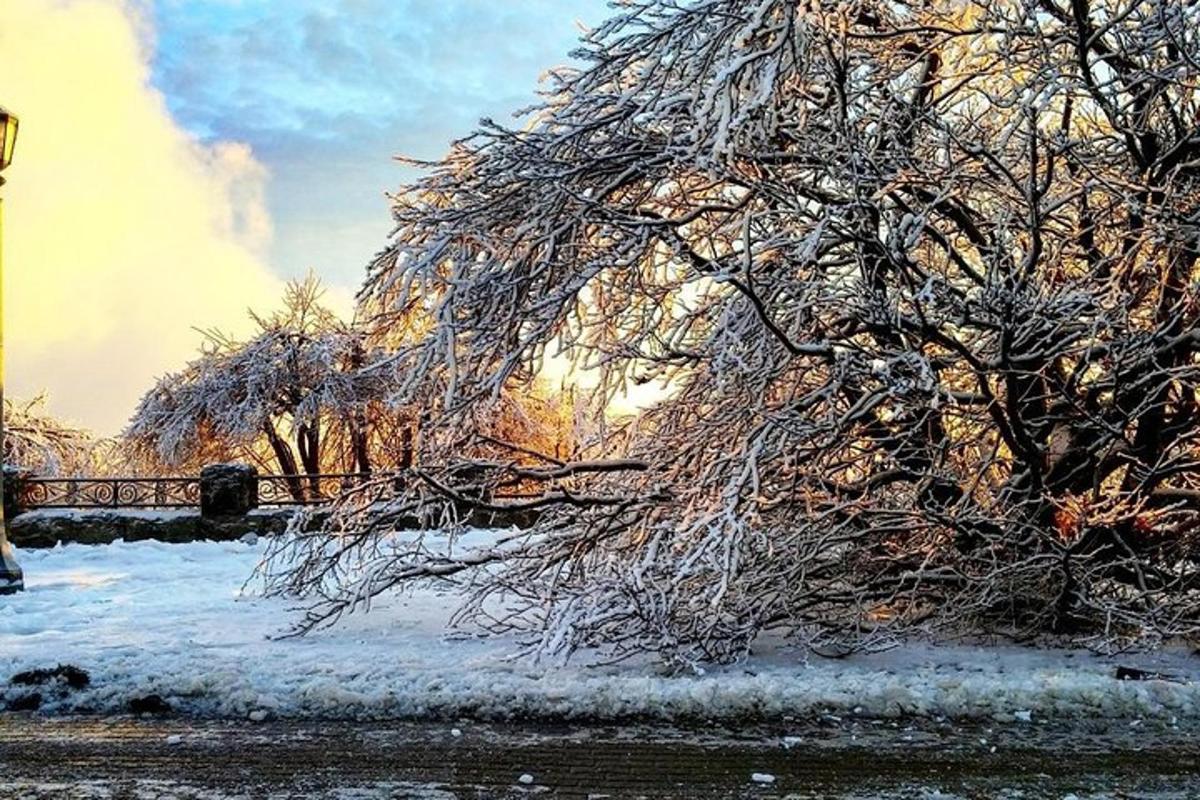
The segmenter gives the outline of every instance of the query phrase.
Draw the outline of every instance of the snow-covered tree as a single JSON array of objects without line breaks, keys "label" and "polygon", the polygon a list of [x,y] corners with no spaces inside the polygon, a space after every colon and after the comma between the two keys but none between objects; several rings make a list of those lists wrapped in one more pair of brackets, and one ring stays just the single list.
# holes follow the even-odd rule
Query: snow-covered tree
[{"label": "snow-covered tree", "polygon": [[100,455],[105,449],[89,431],[68,424],[48,412],[45,407],[46,395],[40,395],[28,402],[16,402],[6,397],[3,404],[4,424],[3,463],[44,476],[96,474],[104,465]]},{"label": "snow-covered tree", "polygon": [[[364,335],[352,325],[343,322],[319,302],[323,290],[312,276],[286,286],[283,310],[268,317],[253,316],[260,331],[248,341],[238,341],[216,332],[208,332],[202,355],[178,373],[165,376],[142,399],[123,436],[129,451],[172,468],[196,468],[206,463],[232,459],[251,461],[266,471],[294,476],[336,472],[368,473],[373,469],[372,454],[404,457],[373,444],[371,421],[378,416],[387,416],[398,443],[409,432],[412,420],[383,406],[383,371],[363,369],[369,357]],[[309,482],[296,478],[288,485],[295,497],[304,498]]]},{"label": "snow-covered tree", "polygon": [[[521,630],[540,652],[599,646],[616,655],[651,649],[686,658],[735,658],[765,629],[823,648],[864,646],[913,629],[1064,634],[1093,643],[1148,641],[1200,632],[1200,6],[1181,0],[1033,0],[821,3],[790,0],[624,0],[575,54],[582,68],[557,70],[531,123],[517,130],[489,122],[395,198],[393,241],[371,266],[364,296],[380,335],[405,331],[393,359],[396,401],[417,405],[440,428],[464,430],[480,405],[537,371],[549,352],[597,370],[603,391],[664,380],[662,398],[618,438],[603,436],[581,462],[495,465],[455,485],[453,468],[427,469],[389,507],[426,508],[466,498],[497,506],[483,486],[546,483],[544,494],[512,503],[544,509],[537,526],[487,551],[462,553],[419,539],[384,558],[376,546],[394,519],[365,497],[344,499],[329,523],[337,538],[297,535],[280,553],[275,589],[316,593],[314,625],[406,580],[462,578],[471,591],[461,619],[495,630]],[[429,451],[422,464],[453,463],[455,453]]]}]

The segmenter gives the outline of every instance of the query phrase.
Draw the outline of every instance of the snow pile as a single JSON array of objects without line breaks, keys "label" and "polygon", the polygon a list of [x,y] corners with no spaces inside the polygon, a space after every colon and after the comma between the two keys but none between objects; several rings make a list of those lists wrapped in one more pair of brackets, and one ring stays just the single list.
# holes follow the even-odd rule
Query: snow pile
[{"label": "snow pile", "polygon": [[[200,715],[261,719],[285,717],[377,718],[474,717],[487,719],[526,718],[775,719],[824,713],[884,718],[917,715],[1040,721],[1066,717],[1200,719],[1200,688],[1193,659],[1179,652],[1109,660],[1083,653],[997,648],[919,646],[836,661],[806,660],[784,646],[766,646],[747,663],[708,670],[703,676],[667,676],[650,663],[591,668],[583,665],[548,667],[510,660],[512,641],[448,637],[444,626],[456,598],[433,588],[377,603],[370,614],[352,616],[340,626],[299,639],[275,639],[299,613],[284,602],[241,594],[243,584],[264,552],[265,542],[247,540],[169,545],[151,541],[100,546],[71,545],[20,553],[29,591],[0,599],[0,703],[22,690],[7,686],[7,678],[23,670],[73,663],[92,674],[87,689],[44,697],[43,712],[124,712],[131,697],[159,694],[175,709]],[[1184,677],[1182,682],[1115,680],[1116,663]]]}]

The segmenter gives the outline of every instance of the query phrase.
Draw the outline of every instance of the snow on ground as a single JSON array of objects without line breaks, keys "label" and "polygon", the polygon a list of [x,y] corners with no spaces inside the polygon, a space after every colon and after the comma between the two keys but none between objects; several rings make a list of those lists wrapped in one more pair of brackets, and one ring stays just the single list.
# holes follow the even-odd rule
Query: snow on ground
[{"label": "snow on ground", "polygon": [[[262,542],[167,544],[150,541],[97,546],[75,545],[19,552],[29,591],[0,599],[0,700],[20,692],[3,684],[8,676],[29,669],[73,663],[91,673],[90,688],[45,700],[43,712],[124,712],[130,697],[158,693],[177,709],[203,716],[270,718],[312,717],[367,718],[474,717],[484,719],[527,718],[776,719],[825,713],[890,718],[907,714],[996,719],[1019,726],[1064,717],[1143,718],[1200,723],[1200,676],[1195,657],[1174,653],[1105,659],[1085,653],[1023,649],[916,645],[888,652],[832,661],[806,659],[782,646],[765,649],[744,664],[710,669],[704,675],[666,676],[650,665],[540,667],[509,659],[512,641],[451,638],[444,627],[456,598],[432,588],[378,602],[370,613],[353,615],[336,628],[298,639],[275,639],[299,613],[285,601],[241,594],[243,585],[265,550]],[[1183,682],[1114,680],[1117,663],[1183,676]]]}]

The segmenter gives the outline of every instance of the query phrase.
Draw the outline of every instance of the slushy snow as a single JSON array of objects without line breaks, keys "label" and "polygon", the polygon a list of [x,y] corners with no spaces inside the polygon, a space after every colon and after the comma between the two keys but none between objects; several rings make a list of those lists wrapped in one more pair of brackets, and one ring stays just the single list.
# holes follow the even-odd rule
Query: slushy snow
[{"label": "slushy snow", "polygon": [[[167,544],[149,541],[98,546],[76,545],[18,552],[29,591],[0,599],[0,707],[26,690],[8,685],[8,677],[25,670],[71,663],[90,672],[90,687],[69,693],[44,692],[42,713],[125,712],[129,699],[157,693],[176,710],[194,715],[245,718],[623,719],[779,719],[806,716],[885,718],[916,715],[1015,721],[1088,717],[1200,721],[1200,690],[1194,657],[1178,652],[1106,659],[1086,653],[1001,647],[915,645],[884,653],[833,660],[807,659],[784,644],[762,643],[747,662],[688,675],[668,675],[650,660],[592,668],[582,659],[568,666],[547,666],[511,659],[514,641],[447,635],[446,622],[458,599],[450,590],[430,588],[378,600],[369,614],[352,614],[338,626],[300,638],[277,638],[301,613],[285,600],[263,598],[241,589],[265,551],[264,540]],[[1116,681],[1117,663],[1183,677],[1183,681]]]}]

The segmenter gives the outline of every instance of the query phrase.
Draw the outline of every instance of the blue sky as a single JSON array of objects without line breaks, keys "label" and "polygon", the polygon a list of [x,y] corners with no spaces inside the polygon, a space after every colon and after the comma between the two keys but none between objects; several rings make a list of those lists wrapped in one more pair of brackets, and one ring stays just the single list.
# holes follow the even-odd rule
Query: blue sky
[{"label": "blue sky", "polygon": [[314,269],[331,285],[355,288],[371,255],[383,246],[390,224],[384,194],[414,176],[391,160],[396,153],[432,159],[443,153],[451,140],[469,134],[480,116],[508,119],[514,110],[533,102],[539,76],[549,67],[567,62],[578,36],[577,22],[595,26],[609,13],[604,0],[374,0],[255,2],[230,0],[157,0],[149,9],[155,45],[151,77],[177,121],[203,141],[229,140],[247,143],[269,171],[266,202],[275,228],[268,255],[271,268],[286,278]]}]

